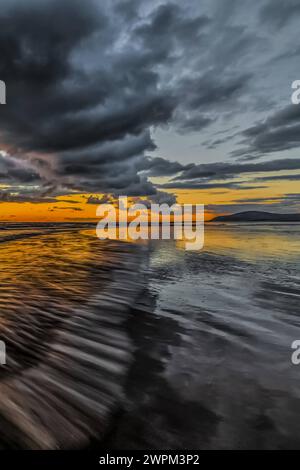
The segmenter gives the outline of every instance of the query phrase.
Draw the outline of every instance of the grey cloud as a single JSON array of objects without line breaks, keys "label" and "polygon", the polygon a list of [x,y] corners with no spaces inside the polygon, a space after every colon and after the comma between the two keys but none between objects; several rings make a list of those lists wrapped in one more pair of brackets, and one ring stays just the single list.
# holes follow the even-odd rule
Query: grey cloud
[{"label": "grey cloud", "polygon": [[96,205],[112,203],[114,202],[114,198],[112,195],[108,194],[105,194],[101,197],[97,197],[99,196],[92,195],[87,198],[87,204],[92,204]]},{"label": "grey cloud", "polygon": [[283,180],[292,181],[296,181],[300,180],[300,174],[290,174],[286,175],[275,175],[263,177],[259,177],[252,181],[258,181],[256,182],[263,181],[278,181]]},{"label": "grey cloud", "polygon": [[174,181],[172,182],[159,185],[160,188],[171,189],[188,189],[207,190],[219,188],[234,189],[240,190],[261,189],[267,186],[256,186],[245,184],[247,182],[226,182],[222,183],[212,182],[211,183],[198,181],[188,181],[178,182]]},{"label": "grey cloud", "polygon": [[[145,151],[154,149],[154,145],[149,136],[149,127],[168,122],[176,105],[176,98],[160,85],[160,77],[153,69],[156,59],[152,57],[141,47],[133,48],[130,36],[121,49],[116,46],[124,31],[130,26],[130,22],[124,23],[124,16],[117,7],[106,2],[100,3],[90,0],[83,3],[78,0],[47,0],[42,4],[36,0],[25,2],[18,1],[6,2],[1,9],[0,22],[0,43],[2,54],[0,69],[1,76],[9,85],[8,103],[0,117],[0,130],[2,141],[11,153],[30,162],[42,180],[52,184],[60,184],[72,189],[123,191],[127,189],[133,193],[154,193],[155,189],[153,185],[138,176],[135,166],[138,160],[142,160]],[[10,169],[8,176],[24,181],[24,171]]]},{"label": "grey cloud", "polygon": [[274,197],[257,198],[239,199],[235,202],[242,203],[263,203],[271,201],[285,201],[291,203],[296,203],[300,202],[300,194],[290,193],[292,194],[286,194],[282,196]]},{"label": "grey cloud", "polygon": [[154,195],[150,197],[150,202],[154,204],[165,204],[172,205],[176,203],[176,197],[174,194],[165,192],[163,191],[156,191],[158,192]]},{"label": "grey cloud", "polygon": [[208,164],[190,165],[179,175],[173,179],[173,182],[187,180],[194,180],[198,178],[205,178],[216,179],[232,177],[234,175],[236,176],[248,173],[265,172],[269,172],[285,170],[296,170],[300,168],[300,159],[281,159],[256,163],[231,163],[221,162]]},{"label": "grey cloud", "polygon": [[295,212],[299,212],[300,206],[300,193],[288,193],[281,196],[273,197],[275,196],[256,198],[245,198],[237,199],[234,203],[228,204],[212,204],[205,206],[206,210],[215,212],[216,213],[222,213],[226,212],[233,213],[237,212],[254,210],[261,211],[277,212],[288,211],[292,213]]},{"label": "grey cloud", "polygon": [[149,196],[145,199],[142,199],[138,197],[133,198],[133,203],[136,204],[142,204],[148,208],[150,208],[152,204],[156,204],[160,205],[162,204],[166,204],[170,206],[176,204],[176,197],[174,194],[163,191],[157,191],[156,195]]},{"label": "grey cloud", "polygon": [[[144,153],[154,150],[155,146],[150,136],[150,129],[162,125],[171,125],[181,132],[196,132],[216,122],[218,109],[227,113],[229,104],[236,103],[246,90],[252,77],[251,73],[238,71],[238,67],[221,71],[219,54],[227,47],[227,55],[231,62],[239,63],[233,44],[239,39],[240,55],[250,47],[253,37],[241,26],[225,25],[223,45],[213,41],[215,20],[204,8],[182,7],[181,3],[136,1],[108,2],[69,0],[29,0],[26,4],[20,0],[12,0],[3,4],[0,17],[0,43],[2,54],[0,75],[9,85],[7,104],[0,117],[0,132],[2,141],[10,153],[28,162],[32,170],[11,169],[1,177],[23,181],[41,180],[41,185],[59,186],[67,191],[102,191],[143,195],[155,194],[156,189],[146,176],[167,175],[167,165],[156,160],[150,167]],[[200,56],[206,57],[208,43],[212,46],[212,65],[203,69]]]},{"label": "grey cloud", "polygon": [[39,182],[40,178],[35,169],[31,166],[29,162],[23,161],[11,156],[5,152],[0,152],[0,181],[5,183],[6,182],[13,184],[17,182],[22,183],[28,183]]},{"label": "grey cloud", "polygon": [[37,203],[49,203],[56,202],[58,201],[54,198],[46,198],[35,195],[25,194],[14,194],[8,191],[5,191],[1,190],[0,193],[0,203],[7,202],[23,203],[25,202],[34,204]]},{"label": "grey cloud", "polygon": [[300,147],[300,107],[295,105],[290,105],[278,111],[277,111],[263,121],[246,129],[242,133],[243,139],[242,144],[247,146],[232,153],[235,157],[250,153],[254,156],[259,157],[269,153],[293,149]]},{"label": "grey cloud", "polygon": [[204,115],[200,115],[197,113],[186,112],[183,117],[179,112],[177,115],[178,116],[177,123],[177,127],[179,132],[183,133],[199,131],[211,125],[214,121],[213,117],[208,117]]},{"label": "grey cloud", "polygon": [[191,109],[197,109],[200,107],[203,109],[209,108],[213,105],[219,107],[233,99],[237,99],[245,88],[251,77],[251,74],[229,75],[230,76],[218,73],[214,70],[205,74],[195,78],[188,78],[181,82],[182,90],[183,93],[187,102],[187,106]]},{"label": "grey cloud", "polygon": [[291,21],[296,19],[300,14],[300,5],[298,0],[286,0],[282,1],[280,0],[269,0],[262,8],[260,13],[261,21],[266,24],[266,23],[271,25],[275,28],[281,28],[288,24]]},{"label": "grey cloud", "polygon": [[[245,164],[234,166],[227,164],[185,165],[160,158],[149,158],[149,153],[155,149],[153,131],[162,125],[174,132],[186,133],[206,131],[223,117],[231,130],[234,123],[228,120],[257,106],[256,80],[260,67],[258,46],[268,48],[268,40],[262,41],[258,24],[244,21],[245,13],[252,3],[231,1],[225,8],[217,2],[179,2],[136,0],[129,1],[63,0],[6,0],[2,2],[0,16],[1,78],[7,82],[7,105],[0,110],[0,139],[8,153],[5,163],[0,161],[0,181],[9,184],[39,184],[41,198],[71,192],[125,194],[134,197],[155,195],[157,190],[149,177],[181,175],[168,184],[172,187],[191,187],[220,184],[210,181],[217,178],[230,179],[236,175],[254,171],[274,171],[276,164],[249,168],[250,160],[274,151],[291,149],[299,145],[300,123],[298,110],[289,108],[247,129],[242,136],[245,147],[234,156],[244,158]],[[275,25],[280,15],[285,25],[290,18],[286,7],[275,0],[269,23]],[[264,2],[260,15],[261,21],[267,21],[269,3]],[[229,136],[212,142],[212,148],[231,140]],[[291,11],[297,12],[297,4],[288,0]],[[259,103],[269,102],[259,96]],[[278,169],[293,169],[290,163],[287,167]],[[190,179],[198,179],[191,186]]]},{"label": "grey cloud", "polygon": [[69,206],[63,207],[54,206],[53,209],[56,210],[65,210],[78,211],[82,211],[83,209],[81,208]]},{"label": "grey cloud", "polygon": [[143,47],[148,53],[152,59],[155,58],[155,63],[167,60],[173,61],[175,53],[179,53],[178,49],[184,47],[195,47],[203,32],[206,27],[212,21],[205,15],[198,15],[185,16],[181,7],[173,2],[159,5],[145,22],[135,28],[134,32],[138,41],[141,41]]},{"label": "grey cloud", "polygon": [[152,176],[168,176],[173,175],[182,171],[187,167],[177,162],[172,162],[168,160],[158,157],[155,158],[147,157],[141,161],[136,167],[138,171],[147,173],[147,175]]}]

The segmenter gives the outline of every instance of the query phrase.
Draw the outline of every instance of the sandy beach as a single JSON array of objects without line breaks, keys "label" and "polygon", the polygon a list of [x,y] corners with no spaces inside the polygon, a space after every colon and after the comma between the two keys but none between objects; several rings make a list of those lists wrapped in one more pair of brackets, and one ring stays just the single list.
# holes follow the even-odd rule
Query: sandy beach
[{"label": "sandy beach", "polygon": [[[143,287],[142,266],[146,265],[147,255],[144,248],[136,245],[109,241],[101,243],[87,231],[70,230],[54,233],[51,227],[46,235],[39,232],[29,232],[27,227],[23,233],[10,234],[11,240],[4,239],[0,246],[3,270],[0,296],[1,318],[0,336],[7,346],[7,364],[0,369],[0,418],[2,431],[0,439],[1,448],[61,449],[80,448],[88,445],[91,438],[100,439],[106,431],[112,414],[122,400],[122,386],[132,358],[132,345],[124,326],[129,311]],[[18,264],[18,257],[23,257],[25,250],[28,257]]]},{"label": "sandy beach", "polygon": [[0,298],[1,315],[0,336],[7,344],[8,364],[0,369],[0,415],[1,427],[0,440],[2,448],[77,448],[158,449],[162,446],[169,449],[208,448],[287,448],[299,445],[299,426],[297,416],[291,410],[300,407],[300,394],[297,387],[299,370],[291,362],[291,342],[300,336],[298,305],[300,290],[299,255],[299,226],[220,226],[207,228],[205,250],[187,253],[179,240],[155,241],[149,245],[97,240],[93,231],[74,227],[36,229],[24,227],[24,234],[19,226],[16,239],[0,243],[2,264]]}]

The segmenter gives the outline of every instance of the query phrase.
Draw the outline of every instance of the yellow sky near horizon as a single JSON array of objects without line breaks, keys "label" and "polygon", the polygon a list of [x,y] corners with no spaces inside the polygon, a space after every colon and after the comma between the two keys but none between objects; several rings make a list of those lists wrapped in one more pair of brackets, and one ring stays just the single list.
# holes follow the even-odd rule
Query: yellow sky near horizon
[{"label": "yellow sky near horizon", "polygon": [[[87,204],[87,198],[92,194],[76,194],[57,197],[55,202],[36,203],[26,202],[6,202],[4,201],[0,203],[0,221],[36,222],[49,221],[65,222],[83,220],[81,221],[97,220],[96,213],[97,205],[93,204]],[[273,181],[267,181],[251,183],[251,186],[257,186],[252,189],[229,189],[223,188],[204,190],[171,189],[165,191],[176,194],[178,204],[193,204],[216,205],[239,204],[239,200],[243,200],[259,198],[267,199],[265,203],[267,205],[269,197],[270,211],[272,210],[272,198],[277,197],[284,197],[285,194],[299,192],[299,182],[288,180],[277,180]],[[206,211],[206,221],[212,218],[217,214]],[[219,209],[218,214],[228,213],[228,209],[221,213]],[[253,174],[248,177],[253,179]],[[260,186],[267,186],[263,188]]]}]

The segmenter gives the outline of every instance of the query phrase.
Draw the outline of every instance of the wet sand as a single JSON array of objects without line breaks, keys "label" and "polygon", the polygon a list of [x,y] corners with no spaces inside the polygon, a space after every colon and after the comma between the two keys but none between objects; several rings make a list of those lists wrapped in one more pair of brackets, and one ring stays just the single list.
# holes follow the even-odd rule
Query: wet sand
[{"label": "wet sand", "polygon": [[300,227],[282,226],[278,227],[262,226],[257,227],[217,227],[206,230],[205,249],[201,252],[184,252],[181,242],[169,241],[156,242],[151,254],[147,290],[137,304],[127,324],[136,353],[127,379],[124,405],[103,445],[119,449],[300,449],[300,426],[299,422],[300,402],[300,367],[291,364],[292,341],[300,338]]},{"label": "wet sand", "polygon": [[[147,255],[143,247],[111,241],[101,242],[84,233],[69,233],[49,234],[34,238],[28,237],[1,245],[2,265],[11,276],[1,288],[1,301],[0,338],[6,342],[7,352],[7,365],[0,370],[0,444],[1,448],[58,449],[75,449],[87,446],[92,438],[99,440],[106,431],[112,415],[122,399],[122,388],[132,357],[132,344],[124,326],[129,311],[143,286],[142,267],[146,264]],[[18,262],[30,250],[27,267]],[[45,246],[41,255],[41,245]],[[39,266],[34,265],[39,260]]]},{"label": "wet sand", "polygon": [[279,449],[300,448],[300,426],[298,416],[300,409],[300,368],[291,363],[291,343],[300,337],[300,227],[285,225],[284,226],[213,227],[206,230],[205,249],[199,252],[185,252],[182,242],[173,240],[152,242],[150,247],[118,242],[101,243],[87,230],[45,235],[0,244],[2,270],[0,276],[0,337],[8,343],[9,359],[8,367],[0,369],[0,438],[2,447],[9,448],[222,449]]}]

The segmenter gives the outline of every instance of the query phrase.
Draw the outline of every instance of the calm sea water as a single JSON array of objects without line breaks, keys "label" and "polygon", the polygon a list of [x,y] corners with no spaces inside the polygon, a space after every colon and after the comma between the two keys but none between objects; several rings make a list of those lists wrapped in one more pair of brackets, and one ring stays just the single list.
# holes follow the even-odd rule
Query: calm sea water
[{"label": "calm sea water", "polygon": [[148,288],[132,316],[128,326],[136,348],[136,353],[127,384],[127,402],[124,413],[119,419],[108,443],[118,448],[183,448],[187,449],[244,448],[300,448],[300,367],[291,364],[291,343],[300,337],[300,226],[247,225],[206,227],[205,249],[197,253],[184,251],[182,242],[162,241],[154,244],[151,256]]},{"label": "calm sea water", "polygon": [[[0,419],[14,423],[1,431],[0,438],[8,446],[33,447],[35,436],[23,440],[24,423],[19,423],[22,414],[12,412],[14,407],[27,407],[26,396],[20,401],[11,399],[14,383],[19,387],[18,376],[35,370],[32,380],[39,382],[33,398],[38,402],[43,428],[55,434],[60,423],[46,419],[45,402],[50,401],[58,420],[61,415],[79,429],[75,446],[94,445],[128,449],[274,448],[300,448],[300,367],[291,363],[291,343],[300,337],[300,225],[263,225],[211,226],[206,228],[204,249],[198,252],[185,251],[183,242],[174,240],[151,242],[141,257],[137,257],[137,247],[129,243],[107,243],[97,240],[92,230],[72,228],[57,234],[57,228],[16,227],[8,234],[13,238],[15,229],[26,238],[0,243],[1,268],[0,279],[0,339],[6,339],[11,363],[0,369]],[[66,319],[91,317],[93,321],[101,314],[112,319],[118,316],[118,308],[127,305],[116,325],[108,325],[106,319],[85,331],[102,331],[102,336],[94,341],[105,343],[105,338],[115,335],[114,348],[119,340],[127,360],[110,350],[115,359],[108,367],[110,374],[119,363],[124,365],[109,383],[121,384],[122,391],[115,402],[106,406],[114,411],[105,417],[104,427],[100,411],[91,424],[89,399],[99,403],[106,399],[101,390],[106,372],[100,367],[107,359],[107,350],[101,357],[96,347],[89,357],[95,357],[94,373],[98,374],[98,382],[91,380],[91,371],[84,369],[64,398],[73,405],[68,414],[62,409],[56,388],[45,393],[46,383],[40,380],[41,366],[50,356],[53,361],[50,376],[59,366],[59,357],[53,355],[53,344]],[[81,362],[91,339],[77,327],[76,334],[87,339],[72,359],[74,367]],[[65,366],[55,382],[68,382],[68,359],[65,355],[60,358]],[[133,281],[134,289],[126,284],[132,273],[137,274]],[[71,446],[70,442],[62,436],[60,446]],[[45,233],[27,237],[33,230]],[[82,398],[74,404],[74,396],[77,392]],[[121,276],[110,290],[117,272]],[[74,410],[80,414],[80,420],[74,420]],[[80,317],[77,309],[85,309]],[[96,433],[101,427],[101,439]],[[46,434],[45,442],[52,446]],[[99,292],[103,294],[101,298],[94,296]]]}]

